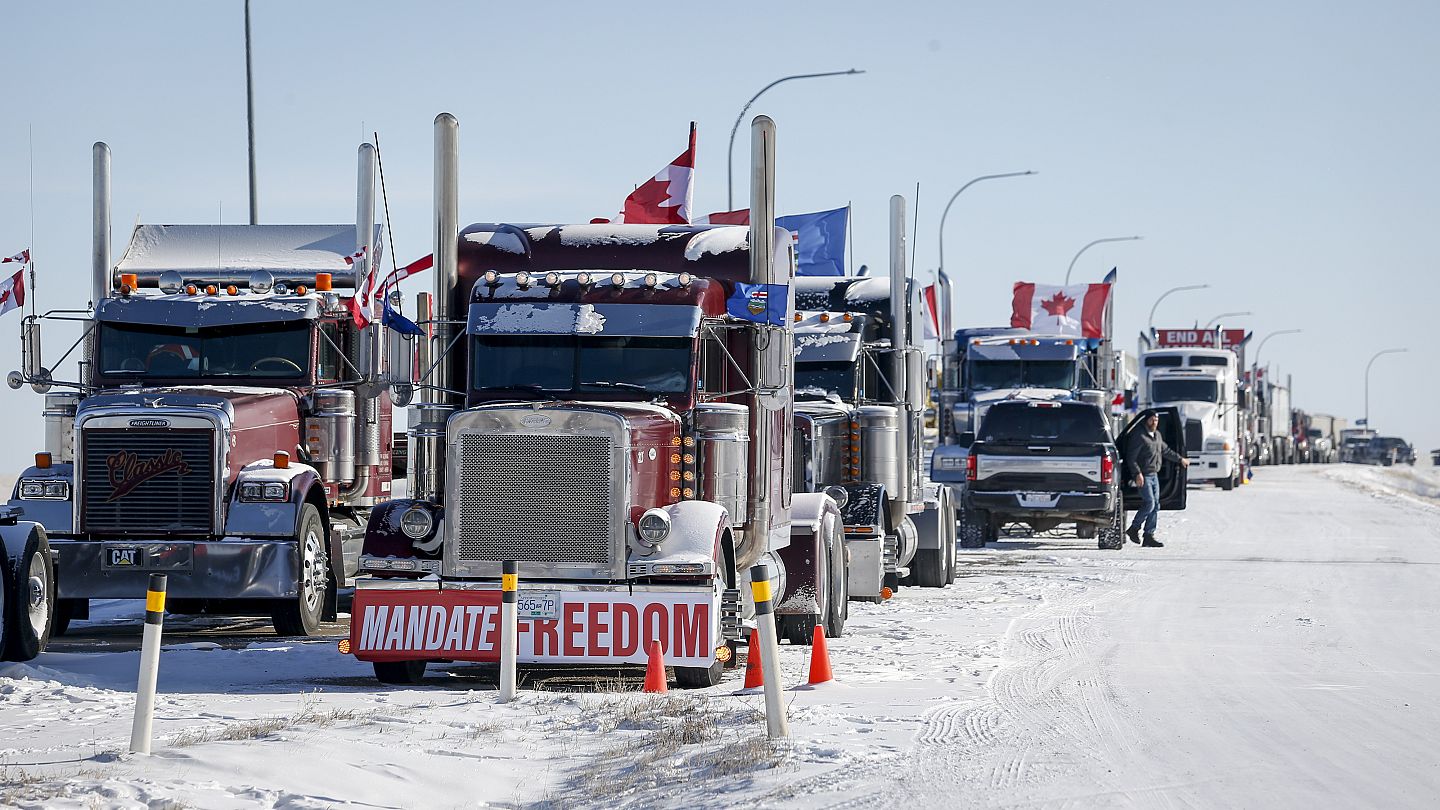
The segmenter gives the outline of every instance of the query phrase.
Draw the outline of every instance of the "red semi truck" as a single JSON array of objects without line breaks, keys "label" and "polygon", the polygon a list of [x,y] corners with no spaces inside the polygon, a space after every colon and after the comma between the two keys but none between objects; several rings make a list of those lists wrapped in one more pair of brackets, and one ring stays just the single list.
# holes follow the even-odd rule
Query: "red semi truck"
[{"label": "red semi truck", "polygon": [[793,412],[793,256],[788,233],[773,226],[773,123],[756,119],[757,163],[752,226],[473,225],[459,233],[455,209],[456,121],[446,114],[437,119],[436,311],[430,320],[437,359],[420,361],[432,373],[418,385],[431,399],[412,420],[413,492],[373,512],[360,565],[373,577],[357,584],[348,649],[387,682],[415,682],[429,661],[496,661],[502,561],[517,561],[520,574],[520,662],[601,665],[644,663],[649,642],[659,641],[682,686],[715,684],[752,609],[744,583],[750,565],[770,561],[780,618],[832,625],[844,615],[844,542],[838,509],[829,495],[794,492],[791,440]]},{"label": "red semi truck", "polygon": [[[313,634],[335,611],[336,592],[354,574],[370,506],[391,497],[392,457],[391,403],[382,370],[382,325],[357,326],[349,304],[369,257],[381,254],[374,221],[374,150],[361,145],[357,222],[343,225],[137,225],[119,262],[110,263],[109,148],[99,142],[95,147],[94,284],[90,309],[26,317],[22,332],[25,370],[9,375],[12,388],[28,384],[46,396],[46,448],[20,476],[9,504],[44,526],[55,560],[54,633],[63,633],[72,618],[85,618],[91,598],[142,598],[150,572],[168,573],[168,607],[174,612],[214,612],[269,615],[281,635]],[[41,363],[40,324],[53,319],[80,321],[85,329],[79,380],[63,382]]]}]

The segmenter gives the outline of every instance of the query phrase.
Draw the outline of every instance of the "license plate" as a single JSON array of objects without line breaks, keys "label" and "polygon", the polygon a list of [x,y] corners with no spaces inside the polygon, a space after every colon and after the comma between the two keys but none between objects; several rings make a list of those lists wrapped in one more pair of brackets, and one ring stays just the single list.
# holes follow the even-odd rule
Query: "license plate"
[{"label": "license plate", "polygon": [[538,591],[519,591],[517,598],[517,616],[521,619],[558,619],[560,614],[560,605],[561,601],[559,592]]},{"label": "license plate", "polygon": [[106,545],[104,549],[104,565],[108,568],[143,568],[143,551],[137,546],[114,546]]},{"label": "license plate", "polygon": [[1024,492],[1018,494],[1020,503],[1025,506],[1048,506],[1054,503],[1058,500],[1057,496],[1050,493]]}]

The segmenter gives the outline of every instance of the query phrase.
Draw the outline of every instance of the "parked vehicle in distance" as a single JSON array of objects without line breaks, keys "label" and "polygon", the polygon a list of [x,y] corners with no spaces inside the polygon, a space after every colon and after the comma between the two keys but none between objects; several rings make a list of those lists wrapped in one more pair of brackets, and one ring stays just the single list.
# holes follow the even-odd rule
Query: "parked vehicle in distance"
[{"label": "parked vehicle in distance", "polygon": [[1376,435],[1373,430],[1366,428],[1351,428],[1340,431],[1339,461],[1350,463],[1365,463],[1364,458],[1365,451],[1371,439]]},{"label": "parked vehicle in distance", "polygon": [[1413,466],[1417,458],[1413,447],[1403,439],[1398,437],[1374,436],[1368,443],[1363,451],[1362,458],[1363,463],[1391,466],[1398,464],[1408,464]]},{"label": "parked vehicle in distance", "polygon": [[[1117,439],[1113,438],[1105,412],[1095,404],[1064,401],[1030,401],[1017,399],[993,404],[988,410],[966,458],[966,483],[962,493],[959,524],[961,548],[979,548],[998,538],[1000,529],[1007,523],[1024,523],[1037,533],[1073,523],[1080,538],[1096,538],[1100,549],[1116,550],[1124,544],[1125,508],[1141,506],[1139,490],[1123,473],[1124,449],[1135,430],[1141,429],[1143,418],[1132,419]],[[1161,508],[1171,510],[1186,508],[1186,469],[1167,460],[1161,473]],[[1176,453],[1185,454],[1185,440],[1178,408],[1160,408],[1160,433]]]}]

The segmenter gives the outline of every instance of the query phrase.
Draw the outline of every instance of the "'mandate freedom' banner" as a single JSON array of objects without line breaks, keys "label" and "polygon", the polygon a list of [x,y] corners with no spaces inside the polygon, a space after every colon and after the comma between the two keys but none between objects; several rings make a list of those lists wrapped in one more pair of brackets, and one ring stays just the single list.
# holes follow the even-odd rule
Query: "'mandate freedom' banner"
[{"label": "'mandate freedom' banner", "polygon": [[[717,614],[709,590],[671,592],[630,591],[604,592],[544,592],[558,599],[553,618],[521,618],[518,624],[518,660],[523,663],[570,663],[597,664],[645,663],[649,641],[660,641],[667,665],[705,667],[712,664],[719,637]],[[351,625],[351,652],[365,661],[441,659],[498,663],[500,644],[500,591],[463,590],[397,590],[362,588],[355,591]],[[519,592],[523,603],[528,592]]]}]

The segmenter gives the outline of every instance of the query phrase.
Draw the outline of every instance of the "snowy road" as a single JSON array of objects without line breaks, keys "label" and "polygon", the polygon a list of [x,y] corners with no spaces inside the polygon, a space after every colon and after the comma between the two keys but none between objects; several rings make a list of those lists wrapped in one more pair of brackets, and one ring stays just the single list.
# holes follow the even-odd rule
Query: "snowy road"
[{"label": "snowy road", "polygon": [[[438,673],[421,689],[377,690],[361,667],[325,642],[255,641],[218,650],[189,645],[164,653],[154,758],[124,756],[136,659],[134,652],[49,652],[32,666],[0,666],[0,805],[135,806],[170,800],[206,807],[428,806],[614,807],[760,805],[823,808],[896,806],[1189,807],[1433,806],[1440,802],[1440,760],[1430,742],[1440,734],[1440,587],[1440,478],[1432,471],[1313,467],[1262,469],[1255,483],[1232,493],[1194,489],[1189,511],[1161,522],[1167,548],[1104,553],[1076,539],[1003,542],[964,554],[966,577],[943,591],[907,589],[885,606],[852,605],[851,626],[830,647],[839,684],[789,693],[793,745],[772,747],[764,740],[759,697],[736,695],[738,673],[716,689],[667,696],[525,692],[516,705],[495,705],[493,677],[473,667]],[[806,649],[783,647],[790,683],[804,680]]]}]

